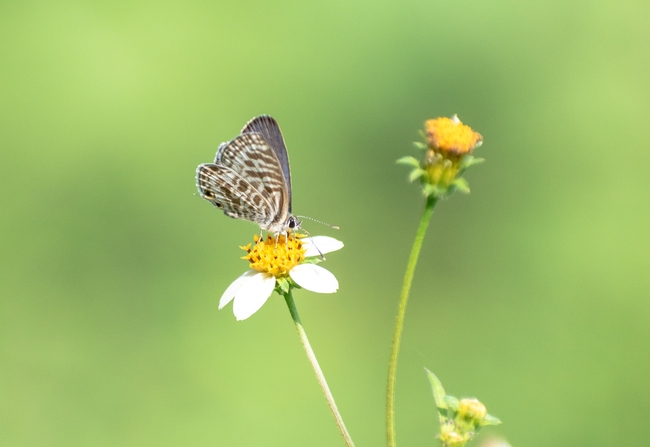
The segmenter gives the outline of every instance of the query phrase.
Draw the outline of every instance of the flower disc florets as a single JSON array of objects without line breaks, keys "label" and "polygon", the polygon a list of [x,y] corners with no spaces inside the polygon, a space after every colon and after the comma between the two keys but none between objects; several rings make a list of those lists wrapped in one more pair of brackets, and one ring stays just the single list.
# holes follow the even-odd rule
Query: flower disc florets
[{"label": "flower disc florets", "polygon": [[262,239],[258,236],[255,236],[255,244],[249,244],[241,248],[249,253],[241,258],[250,261],[250,267],[255,270],[262,273],[269,273],[277,278],[289,276],[289,272],[296,266],[300,264],[305,258],[305,250],[298,234],[282,234],[276,237],[268,235],[266,239]]},{"label": "flower disc florets", "polygon": [[481,144],[482,140],[482,136],[460,121],[456,115],[451,118],[442,117],[425,121],[425,129],[429,148],[435,152],[460,155],[471,153],[475,147]]}]

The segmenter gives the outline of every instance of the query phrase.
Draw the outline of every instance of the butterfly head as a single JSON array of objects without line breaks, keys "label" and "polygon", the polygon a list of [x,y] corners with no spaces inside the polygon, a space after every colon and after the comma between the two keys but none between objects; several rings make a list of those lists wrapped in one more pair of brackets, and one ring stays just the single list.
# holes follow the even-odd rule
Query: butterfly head
[{"label": "butterfly head", "polygon": [[296,216],[292,215],[291,214],[287,220],[286,225],[287,229],[292,230],[296,230],[300,228],[301,228],[301,222]]}]

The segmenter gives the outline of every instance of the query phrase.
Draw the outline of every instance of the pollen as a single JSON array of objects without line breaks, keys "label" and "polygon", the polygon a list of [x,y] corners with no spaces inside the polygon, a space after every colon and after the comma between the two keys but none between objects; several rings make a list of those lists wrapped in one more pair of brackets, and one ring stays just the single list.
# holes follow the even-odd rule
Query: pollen
[{"label": "pollen", "polygon": [[428,144],[435,152],[452,153],[459,155],[471,153],[482,141],[482,136],[460,121],[456,115],[451,118],[442,117],[425,121],[425,127]]},{"label": "pollen", "polygon": [[264,239],[257,235],[254,237],[255,243],[239,247],[248,253],[241,258],[249,261],[251,268],[263,273],[268,273],[276,277],[288,277],[289,271],[304,260],[304,254],[306,250],[303,245],[298,234],[282,234],[275,237],[269,235]]}]

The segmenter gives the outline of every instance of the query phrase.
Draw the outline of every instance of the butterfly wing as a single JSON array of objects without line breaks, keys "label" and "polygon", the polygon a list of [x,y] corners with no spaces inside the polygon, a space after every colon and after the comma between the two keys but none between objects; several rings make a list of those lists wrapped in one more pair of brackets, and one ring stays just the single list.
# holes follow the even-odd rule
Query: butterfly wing
[{"label": "butterfly wing", "polygon": [[266,227],[272,219],[272,205],[260,191],[238,173],[227,167],[215,164],[200,164],[197,169],[196,181],[198,190],[203,198],[209,201],[215,206],[223,210],[225,214],[231,217],[249,220],[257,223],[262,227]]},{"label": "butterfly wing", "polygon": [[272,148],[281,166],[285,181],[288,197],[288,212],[291,213],[292,195],[290,168],[288,154],[282,133],[276,120],[268,115],[261,115],[250,120],[244,127],[240,133],[242,134],[251,133],[258,133],[262,135],[265,140]]},{"label": "butterfly wing", "polygon": [[281,165],[273,149],[260,133],[244,133],[227,143],[220,146],[216,157],[215,164],[228,168],[238,174],[241,178],[246,179],[251,186],[270,203],[271,207],[269,211],[272,215],[269,225],[282,224],[286,222],[289,214],[288,208],[290,203],[288,195],[288,191]]}]

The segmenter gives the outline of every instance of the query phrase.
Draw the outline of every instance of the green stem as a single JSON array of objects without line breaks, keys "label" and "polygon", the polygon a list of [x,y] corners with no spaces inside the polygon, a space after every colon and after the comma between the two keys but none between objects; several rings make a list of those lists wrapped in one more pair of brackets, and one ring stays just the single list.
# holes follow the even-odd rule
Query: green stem
[{"label": "green stem", "polygon": [[354,444],[347,430],[328,386],[325,378],[310,344],[305,331],[303,327],[290,290],[284,296],[286,302],[308,358],[315,372],[318,381],[325,395],[326,399],[334,417],[339,430],[345,442],[348,447],[354,447]]},{"label": "green stem", "polygon": [[431,196],[427,198],[426,207],[419,226],[408,263],[401,292],[397,316],[393,336],[389,366],[387,392],[386,421],[387,445],[390,447],[396,447],[395,434],[395,392],[396,374],[401,337],[403,329],[405,313],[407,305],[410,289],[414,275],[415,270],[423,242],[437,199]]}]

